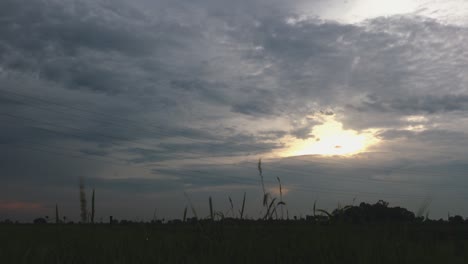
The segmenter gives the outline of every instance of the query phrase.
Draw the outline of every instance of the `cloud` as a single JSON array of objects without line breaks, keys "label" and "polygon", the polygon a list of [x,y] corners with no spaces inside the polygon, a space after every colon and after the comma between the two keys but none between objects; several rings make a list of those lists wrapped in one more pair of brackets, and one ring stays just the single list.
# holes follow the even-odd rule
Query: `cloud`
[{"label": "cloud", "polygon": [[415,134],[415,132],[414,131],[404,130],[388,130],[383,132],[378,135],[381,139],[382,138],[389,140],[400,138],[406,138],[411,136]]},{"label": "cloud", "polygon": [[305,126],[307,127],[302,127],[294,130],[294,131],[291,132],[292,135],[299,139],[304,139],[313,138],[314,136],[315,135],[311,135],[311,127],[309,126]]},{"label": "cloud", "polygon": [[242,155],[255,155],[263,153],[267,153],[284,147],[284,145],[277,143],[265,143],[257,142],[256,137],[242,136],[228,138],[224,143],[212,143],[208,142],[194,143],[161,143],[157,145],[158,149],[152,149],[134,148],[126,150],[129,153],[138,155],[139,157],[131,160],[132,162],[139,163],[179,159],[201,156],[205,158],[212,157],[221,157],[225,156],[230,157],[234,157]]},{"label": "cloud", "polygon": [[438,96],[428,95],[414,96],[407,98],[391,98],[381,99],[375,96],[369,96],[369,101],[362,102],[362,105],[356,107],[350,106],[350,108],[354,108],[359,111],[366,112],[366,111],[387,112],[393,112],[400,113],[404,115],[425,114],[433,114],[457,111],[466,111],[468,104],[468,96],[463,94],[461,95],[455,95],[445,94],[447,95]]},{"label": "cloud", "polygon": [[102,6],[105,1],[56,1],[49,0],[19,1],[7,0],[2,2],[3,22],[0,31],[3,37],[2,44],[13,48],[20,49],[30,54],[41,56],[54,53],[75,54],[82,48],[98,50],[111,50],[134,55],[146,54],[150,49],[152,41],[148,34],[142,35],[133,30],[138,23],[138,11],[120,1],[116,1],[112,8]]},{"label": "cloud", "polygon": [[91,149],[92,150],[88,149],[82,149],[81,152],[88,155],[93,156],[105,156],[109,155],[109,153],[105,151],[102,151]]}]

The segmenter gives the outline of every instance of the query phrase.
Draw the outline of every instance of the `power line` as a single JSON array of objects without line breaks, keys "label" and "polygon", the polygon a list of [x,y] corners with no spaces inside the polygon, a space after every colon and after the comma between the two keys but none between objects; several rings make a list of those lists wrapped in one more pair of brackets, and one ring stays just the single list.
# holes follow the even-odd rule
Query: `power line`
[{"label": "power line", "polygon": [[[78,111],[108,118],[104,120],[95,118],[89,118],[90,120],[112,124],[124,128],[128,129],[128,126],[122,125],[125,123],[132,123],[136,125],[140,125],[140,123],[130,119],[124,118],[110,114],[78,107],[71,105],[56,102],[49,100],[44,99],[4,90],[0,89],[2,92],[16,96],[39,102],[46,105],[53,105]],[[140,127],[140,129],[151,133],[151,134],[155,133],[160,136],[173,137],[177,135],[177,137],[188,139],[191,141],[195,141],[194,139],[176,134],[178,132],[182,134],[186,132],[186,130],[179,129],[175,129],[170,133],[166,133],[159,131],[166,129],[161,126],[148,121],[144,120],[145,124],[149,126],[148,127]],[[37,105],[30,105],[24,104],[30,107],[37,108],[47,111],[63,114],[63,112],[57,111],[53,109],[45,107],[41,107]],[[83,116],[75,113],[67,113],[79,118],[83,118]],[[155,128],[159,130],[148,130],[149,127]]]},{"label": "power line", "polygon": [[[447,185],[443,186],[439,185],[430,185],[417,183],[399,182],[392,181],[386,180],[378,180],[368,179],[354,178],[335,176],[331,175],[327,175],[327,178],[322,178],[322,180],[327,179],[327,180],[334,179],[341,181],[345,180],[350,182],[365,183],[369,183],[373,182],[378,183],[389,183],[396,184],[405,185],[409,184],[418,185],[418,187],[443,187],[447,188],[452,187],[461,187],[459,186],[451,186]],[[267,169],[274,172],[291,172],[297,174],[307,174],[307,176],[315,176],[311,172],[307,172],[302,170],[281,168],[274,165],[270,163]],[[250,162],[244,162],[253,165],[253,167],[249,167],[241,166],[233,164],[224,164],[224,166],[232,166],[242,168],[246,168],[255,170],[256,163]],[[116,159],[119,162],[114,162],[110,161],[111,163],[119,165],[127,166],[138,167],[130,163],[120,163],[125,160]],[[75,134],[59,132],[42,128],[38,128],[47,131],[61,134],[74,136],[79,138],[81,137]],[[195,160],[201,160],[204,158],[198,158]],[[103,159],[99,159],[102,161],[109,161]],[[8,116],[16,117],[17,116],[9,115]],[[315,166],[318,163],[314,161]],[[333,163],[339,163],[337,162],[330,162]]]},{"label": "power line", "polygon": [[[74,107],[75,106],[65,105],[45,100],[40,98],[36,98],[11,92],[6,92],[8,93],[28,98],[33,100],[37,100],[44,103],[49,104],[57,105],[63,107],[89,113],[96,114],[113,118],[115,118],[115,116],[107,114],[100,113],[95,111],[90,111],[85,109]],[[126,142],[135,143],[135,141],[130,139],[109,135],[99,133],[98,135],[105,138],[109,137],[118,139]],[[340,177],[335,177],[333,178],[341,180],[345,179],[349,181],[353,181],[357,182],[361,179],[355,179],[357,178],[352,179]],[[10,117],[20,118],[21,119],[36,122],[38,121],[32,119],[10,115]],[[407,182],[402,183],[400,182],[389,181],[379,180],[373,180],[379,182],[383,181],[385,182],[399,184],[407,184]],[[298,170],[289,170],[280,168],[276,168],[280,170],[287,171],[297,173],[300,171]],[[64,127],[71,129],[80,131],[85,131],[79,128],[70,127]],[[201,154],[197,153],[185,151],[185,153],[196,154]],[[56,133],[60,133],[65,134],[62,132],[54,131],[52,130],[48,130]],[[42,108],[42,109],[50,111],[57,112],[47,108],[46,109]],[[133,120],[123,119],[130,122]],[[84,116],[75,115],[81,118]],[[47,122],[49,125],[54,123]],[[47,130],[43,128],[39,128],[39,129]],[[175,136],[173,135],[169,135],[165,134],[168,136]],[[371,179],[367,179],[367,181],[371,181]],[[188,139],[193,141],[193,139],[189,138]],[[333,177],[329,175],[328,178]],[[417,183],[410,183],[413,184],[419,184]],[[101,119],[96,121],[102,121]],[[114,124],[114,122],[108,122]],[[121,126],[127,128],[129,127],[123,126]],[[147,147],[146,143],[144,147]],[[200,158],[196,160],[202,160]],[[315,160],[314,163],[318,163]],[[275,168],[274,166],[271,167]],[[90,133],[86,131],[85,132]]]},{"label": "power line", "polygon": [[[72,115],[79,118],[89,118],[89,120],[111,124],[113,124],[123,128],[134,130],[134,128],[123,125],[126,122],[130,122],[139,125],[141,125],[133,120],[127,119],[106,113],[100,112],[82,108],[67,104],[60,103],[44,99],[4,90],[5,89],[0,89],[3,93],[11,94],[15,96],[37,101],[47,105],[54,105],[78,111],[83,112],[94,114],[106,117],[108,118],[104,120],[93,118],[85,117],[81,115],[73,114]],[[190,142],[203,143],[194,139],[175,133],[179,132],[182,134],[187,131],[179,129],[174,129],[171,134],[155,130],[149,130],[145,128],[138,128],[147,132],[148,132],[152,135],[157,135],[163,137],[174,137],[183,138]],[[35,105],[32,105],[24,104],[29,107],[38,108],[47,111],[49,111],[60,114],[63,114],[63,112],[52,109],[45,107],[46,108]],[[220,150],[234,149],[224,145],[222,146],[211,146]],[[162,126],[154,126],[152,122],[145,121],[148,126],[159,129],[163,129]],[[257,149],[268,151],[272,151],[272,148],[268,147],[257,146]]]},{"label": "power line", "polygon": [[[426,198],[426,196],[415,195],[399,194],[392,194],[381,192],[375,193],[377,192],[359,191],[355,191],[339,189],[327,188],[301,184],[302,186],[292,185],[292,189],[301,191],[309,191],[313,190],[328,193],[335,193],[349,195],[355,195],[374,196],[378,197],[383,195],[391,197],[395,197],[412,198]],[[27,147],[29,146],[19,146],[19,147],[35,151],[44,152],[53,154],[58,155],[63,155],[63,153],[52,151],[46,149]],[[191,174],[184,173],[179,171],[175,171],[167,172],[171,175],[186,176],[192,177],[195,175],[192,173],[201,173],[198,171],[189,171]],[[244,181],[250,178],[234,177],[229,178],[235,178],[243,181],[239,181],[236,183],[247,183]],[[76,158],[91,160],[96,160],[83,156],[72,156]],[[211,176],[219,176],[204,172],[203,171],[204,176],[208,175]],[[254,183],[256,181],[252,179],[246,182]],[[468,199],[467,197],[462,197],[454,196],[461,199]],[[255,169],[253,166],[250,170],[251,169]]]},{"label": "power line", "polygon": [[[3,92],[12,94],[18,96],[25,97],[29,99],[36,100],[48,104],[58,105],[62,107],[73,109],[90,113],[97,114],[108,117],[115,118],[115,116],[110,114],[102,113],[95,111],[90,111],[90,110],[63,104],[40,98],[37,98],[30,96],[9,91],[2,90]],[[106,137],[110,137],[118,139],[123,141],[127,141],[132,143],[136,142],[135,140],[131,140],[127,138],[118,137],[110,135],[106,135],[101,133],[98,134],[101,136]],[[133,122],[134,121],[128,119],[118,118],[125,121]],[[196,154],[201,154],[199,153],[185,151],[185,153]],[[228,149],[230,149],[225,146],[222,146],[223,150]],[[270,151],[273,149],[269,148],[265,148],[266,150]],[[169,136],[175,136],[173,135],[164,134],[162,135]],[[123,126],[127,129],[129,127]],[[193,141],[193,139],[189,138],[187,139],[189,139]],[[82,118],[84,117],[82,116],[78,116]],[[121,122],[117,124],[121,125]],[[53,110],[51,109],[46,109],[49,110]],[[74,129],[78,129],[76,128],[71,128]],[[103,120],[99,120],[97,121],[101,121]],[[145,143],[145,147],[147,147],[146,145]],[[262,149],[261,147],[258,148]],[[297,156],[296,159],[298,159]],[[196,142],[199,143],[201,142]],[[213,146],[216,147],[218,146]]]}]

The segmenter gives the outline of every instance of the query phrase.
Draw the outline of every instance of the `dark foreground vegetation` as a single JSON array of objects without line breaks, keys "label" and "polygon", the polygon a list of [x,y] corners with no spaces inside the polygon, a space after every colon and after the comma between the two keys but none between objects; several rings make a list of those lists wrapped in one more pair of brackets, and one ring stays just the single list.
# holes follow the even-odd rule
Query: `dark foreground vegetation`
[{"label": "dark foreground vegetation", "polygon": [[372,263],[467,263],[468,257],[468,226],[463,225],[459,226],[436,224],[423,225],[413,224],[350,225],[344,224],[314,225],[299,222],[289,223],[210,224],[148,225],[41,225],[0,225],[0,258],[3,263],[162,263]]},{"label": "dark foreground vegetation", "polygon": [[450,217],[449,221],[440,220],[436,221],[417,216],[401,207],[389,207],[387,203],[380,201],[373,205],[363,203],[358,206],[348,206],[329,213],[323,213],[296,220],[245,220],[229,218],[196,220],[193,218],[165,223],[158,221],[151,223],[134,223],[127,221],[102,224],[0,224],[0,259],[2,263],[174,263],[372,263],[468,263],[468,224],[460,217]]}]

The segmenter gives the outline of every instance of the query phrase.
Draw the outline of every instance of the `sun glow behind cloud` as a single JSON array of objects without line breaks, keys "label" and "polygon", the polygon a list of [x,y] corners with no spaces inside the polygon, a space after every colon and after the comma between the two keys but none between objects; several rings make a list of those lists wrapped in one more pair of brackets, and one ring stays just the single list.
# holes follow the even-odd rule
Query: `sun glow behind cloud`
[{"label": "sun glow behind cloud", "polygon": [[347,15],[350,19],[355,20],[360,20],[364,19],[377,17],[382,16],[387,16],[391,15],[408,13],[412,12],[418,7],[417,1],[405,0],[378,1],[372,0],[361,0],[357,1],[354,1],[355,3],[350,9]]},{"label": "sun glow behind cloud", "polygon": [[417,10],[420,5],[421,0],[348,0],[344,1],[334,0],[328,0],[330,1],[306,2],[300,6],[300,9],[304,15],[308,15],[317,16],[321,18],[335,20],[344,23],[354,23],[382,16],[389,16],[393,15],[411,13]]},{"label": "sun glow behind cloud", "polygon": [[380,141],[374,136],[374,131],[365,131],[361,133],[353,130],[347,130],[343,129],[343,125],[332,117],[327,117],[322,124],[314,127],[311,132],[312,137],[305,140],[294,139],[291,143],[289,149],[285,152],[285,156],[317,155],[330,156],[338,155],[343,156],[351,156],[366,151],[368,147],[376,144]]},{"label": "sun glow behind cloud", "polygon": [[340,0],[329,0],[325,1],[306,1],[298,7],[298,12],[303,15],[313,17],[317,16],[323,19],[335,20],[344,23],[358,23],[367,19],[371,19],[383,16],[387,16],[411,14],[424,16],[439,20],[443,22],[466,25],[468,22],[468,2],[464,0],[348,0],[344,1]]}]

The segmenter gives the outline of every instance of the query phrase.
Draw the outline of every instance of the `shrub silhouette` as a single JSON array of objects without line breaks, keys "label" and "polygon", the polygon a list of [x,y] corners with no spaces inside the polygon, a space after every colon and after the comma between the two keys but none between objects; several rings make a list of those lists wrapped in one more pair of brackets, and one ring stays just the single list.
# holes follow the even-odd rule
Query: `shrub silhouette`
[{"label": "shrub silhouette", "polygon": [[33,223],[36,224],[47,224],[47,220],[43,218],[37,218],[35,219],[34,219]]},{"label": "shrub silhouette", "polygon": [[342,209],[335,209],[332,213],[331,220],[361,224],[366,223],[392,223],[413,222],[417,220],[414,213],[404,208],[398,207],[388,207],[389,203],[381,200],[376,203],[372,205],[367,203],[362,203],[358,206],[347,206]]},{"label": "shrub silhouette", "polygon": [[454,215],[456,216],[451,217],[450,216],[448,220],[450,224],[463,224],[464,222],[464,221],[463,217],[459,215]]}]

